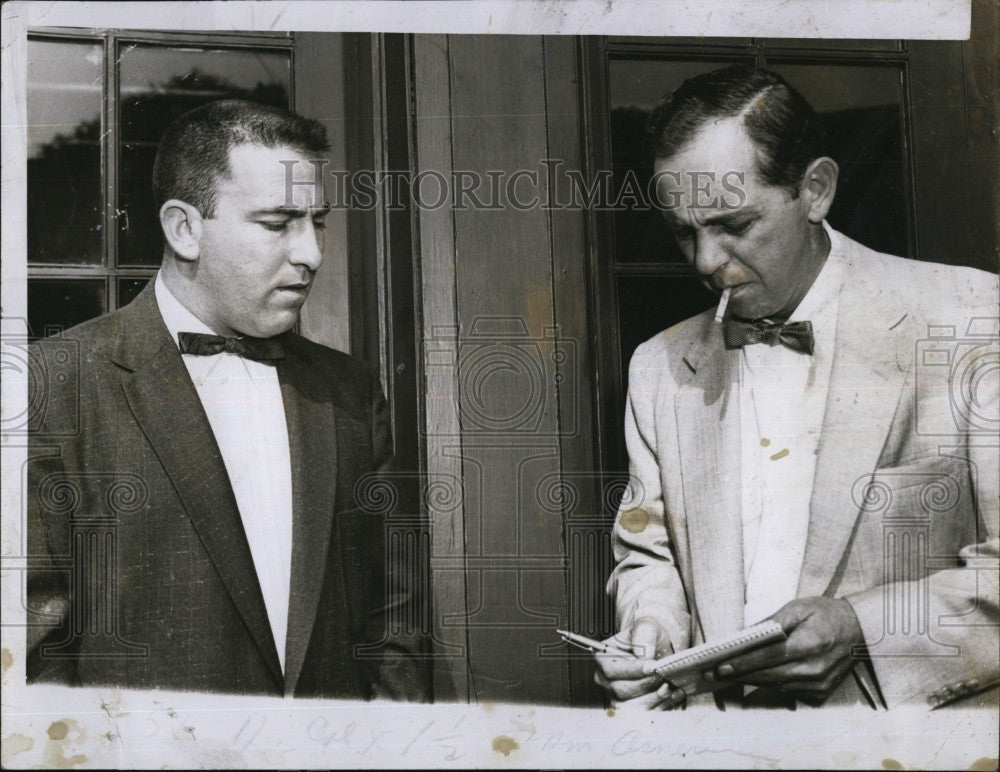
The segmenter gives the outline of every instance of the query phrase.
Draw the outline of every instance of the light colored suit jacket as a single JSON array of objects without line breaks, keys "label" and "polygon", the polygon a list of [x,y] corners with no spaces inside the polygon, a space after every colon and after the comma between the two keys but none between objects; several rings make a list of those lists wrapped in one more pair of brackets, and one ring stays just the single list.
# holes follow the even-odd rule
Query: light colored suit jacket
[{"label": "light colored suit jacket", "polygon": [[[981,690],[1000,680],[998,637],[998,456],[996,367],[998,299],[997,277],[982,271],[903,259],[875,252],[834,232],[846,257],[836,341],[810,507],[806,550],[797,595],[847,597],[861,623],[879,689],[888,707],[917,698],[935,706]],[[740,480],[740,415],[736,383],[739,351],[725,349],[712,309],[668,329],[641,345],[631,359],[625,427],[632,483],[613,526],[613,547],[617,563],[609,582],[621,629],[640,616],[654,616],[669,630],[675,649],[724,636],[743,627],[744,586]],[[841,702],[860,696],[851,678],[828,701]]]}]

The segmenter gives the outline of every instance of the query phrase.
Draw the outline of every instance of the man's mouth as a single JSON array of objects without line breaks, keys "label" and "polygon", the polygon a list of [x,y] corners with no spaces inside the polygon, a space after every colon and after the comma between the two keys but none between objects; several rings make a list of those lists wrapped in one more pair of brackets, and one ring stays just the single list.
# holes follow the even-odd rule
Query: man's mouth
[{"label": "man's mouth", "polygon": [[744,289],[745,287],[749,286],[750,282],[740,282],[736,283],[731,283],[726,285],[722,287],[719,291],[720,292],[727,290],[731,291],[731,293],[737,293]]},{"label": "man's mouth", "polygon": [[727,290],[733,292],[744,286],[747,282],[730,282],[718,284],[713,281],[706,282],[710,289],[715,292],[715,294],[720,295]]}]

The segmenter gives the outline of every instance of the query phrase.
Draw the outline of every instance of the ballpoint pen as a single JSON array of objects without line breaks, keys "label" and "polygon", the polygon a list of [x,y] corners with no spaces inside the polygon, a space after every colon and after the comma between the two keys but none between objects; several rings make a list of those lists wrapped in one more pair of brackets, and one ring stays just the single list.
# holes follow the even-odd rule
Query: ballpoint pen
[{"label": "ballpoint pen", "polygon": [[606,654],[615,656],[632,658],[635,655],[630,651],[614,645],[601,642],[569,631],[560,630],[555,631],[568,643],[585,649],[596,654]]}]

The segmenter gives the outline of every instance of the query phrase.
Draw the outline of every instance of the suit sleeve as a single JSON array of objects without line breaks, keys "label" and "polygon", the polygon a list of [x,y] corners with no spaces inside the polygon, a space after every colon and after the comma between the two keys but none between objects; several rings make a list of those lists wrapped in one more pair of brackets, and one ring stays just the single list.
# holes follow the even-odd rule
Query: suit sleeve
[{"label": "suit sleeve", "polygon": [[684,591],[667,526],[659,463],[655,448],[655,432],[654,397],[658,382],[649,376],[657,370],[647,368],[640,348],[630,363],[629,384],[625,420],[625,431],[629,465],[630,483],[616,517],[612,533],[612,547],[616,564],[606,589],[615,601],[617,628],[626,631],[640,618],[653,618],[666,630],[675,651],[690,646],[690,620]]},{"label": "suit sleeve", "polygon": [[933,708],[1000,682],[1000,661],[998,634],[998,578],[1000,574],[1000,551],[997,533],[998,512],[996,475],[1000,464],[995,448],[979,448],[970,453],[975,481],[975,505],[981,542],[964,546],[955,557],[956,568],[936,571],[923,578],[892,583],[847,596],[859,620],[871,654],[871,662],[887,707],[892,707],[921,694]]},{"label": "suit sleeve", "polygon": [[[1000,474],[1000,450],[995,422],[991,428],[981,420],[964,421],[956,412],[955,385],[961,386],[946,368],[940,368],[939,381],[918,380],[913,394],[914,406],[910,430],[919,434],[919,421],[928,416],[937,416],[939,426],[951,421],[957,426],[955,436],[934,438],[933,455],[954,456],[966,471],[972,502],[955,501],[955,512],[963,513],[960,523],[952,513],[945,514],[952,521],[937,527],[960,528],[974,536],[953,555],[928,554],[927,575],[893,582],[846,596],[859,619],[871,656],[871,662],[888,708],[921,695],[934,708],[1000,682],[1000,615],[998,609],[1000,570]],[[1000,386],[996,364],[996,342],[997,288],[995,276],[985,292],[985,302],[978,303],[966,293],[969,315],[993,322],[992,350],[970,374],[972,379],[964,383],[975,389],[975,401],[965,405],[981,418],[1000,415]],[[935,502],[928,501],[914,508],[924,510]],[[906,514],[919,519],[921,511],[911,511]]]},{"label": "suit sleeve", "polygon": [[[367,634],[369,641],[381,641],[380,656],[375,660],[372,675],[372,694],[378,698],[415,701],[430,701],[432,696],[431,659],[424,621],[428,616],[426,593],[420,582],[421,577],[429,575],[429,567],[421,564],[425,557],[418,550],[416,556],[410,555],[402,548],[385,550],[388,539],[382,538],[379,545],[373,545],[376,558],[375,570],[381,574],[376,584],[381,590],[372,596],[373,603]],[[393,481],[405,479],[393,474],[393,451],[389,408],[377,378],[373,372],[371,383],[372,446],[374,451],[374,465],[377,475],[393,488],[397,487]],[[381,533],[388,536],[388,528],[418,530],[422,527],[416,522],[393,523],[391,514],[384,517]],[[419,534],[417,539],[393,539],[398,548],[401,542],[420,543]]]},{"label": "suit sleeve", "polygon": [[[42,419],[29,430],[28,462],[24,493],[28,552],[26,614],[26,677],[29,682],[41,681],[77,685],[79,681],[74,654],[77,644],[70,628],[72,605],[67,560],[71,554],[70,519],[66,506],[78,496],[72,484],[67,482],[66,469],[73,466],[72,442],[56,436],[50,427],[67,425],[64,415],[72,413],[78,394],[71,386],[77,379],[68,377],[62,386],[49,376],[44,366],[45,340],[32,344],[31,381],[40,391],[37,402],[43,406]],[[43,656],[44,646],[60,644],[60,656]]]}]

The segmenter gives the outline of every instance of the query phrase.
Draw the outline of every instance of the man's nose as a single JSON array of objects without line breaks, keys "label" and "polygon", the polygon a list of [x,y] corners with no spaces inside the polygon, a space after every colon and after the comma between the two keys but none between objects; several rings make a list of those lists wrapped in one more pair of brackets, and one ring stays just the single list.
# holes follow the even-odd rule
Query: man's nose
[{"label": "man's nose", "polygon": [[729,261],[729,256],[717,241],[706,234],[702,233],[696,237],[694,260],[694,266],[699,274],[705,276],[710,276]]},{"label": "man's nose", "polygon": [[318,270],[323,260],[323,254],[322,250],[323,242],[322,233],[309,218],[305,218],[302,226],[291,248],[290,260],[293,264],[305,266],[311,272]]}]

